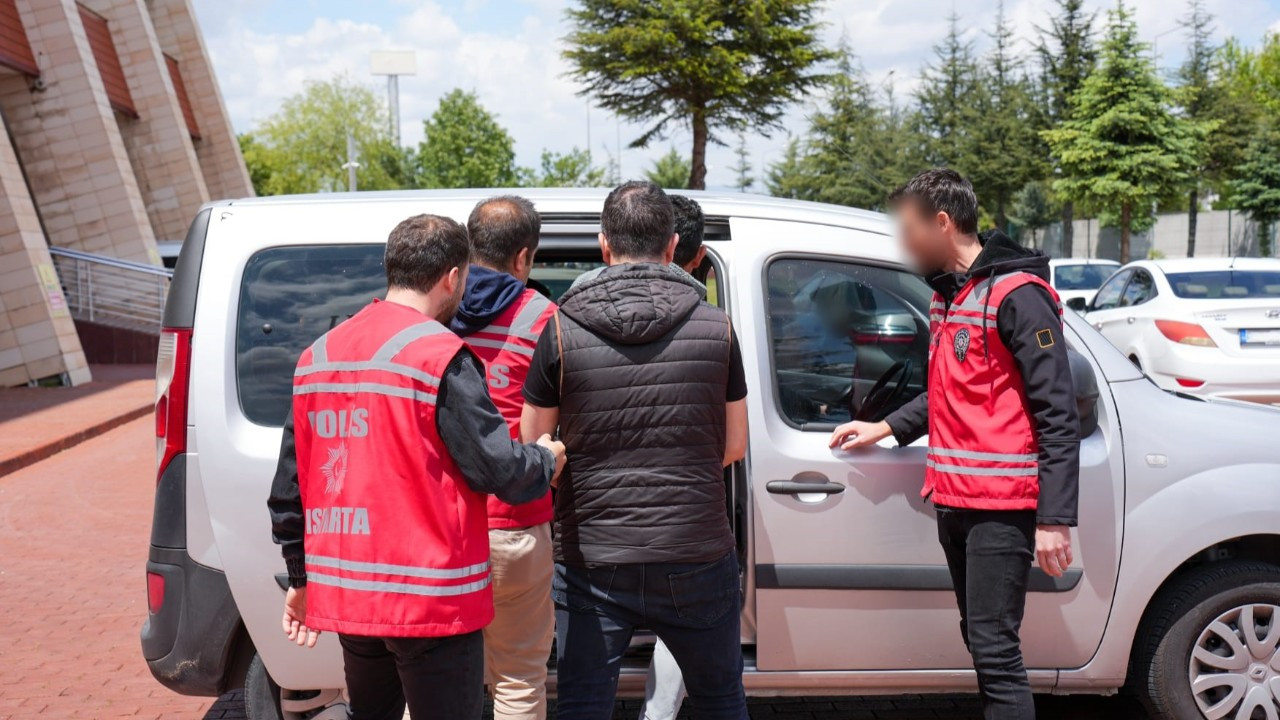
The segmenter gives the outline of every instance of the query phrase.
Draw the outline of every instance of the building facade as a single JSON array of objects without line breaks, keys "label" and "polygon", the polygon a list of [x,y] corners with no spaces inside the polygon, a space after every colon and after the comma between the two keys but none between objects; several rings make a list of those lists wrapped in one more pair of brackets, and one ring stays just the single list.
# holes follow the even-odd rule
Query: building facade
[{"label": "building facade", "polygon": [[160,267],[160,244],[180,243],[198,207],[211,199],[252,196],[252,188],[189,0],[0,0],[0,112],[5,132],[0,135],[0,387],[55,379],[75,385],[91,378],[85,355],[94,356],[92,344],[107,336],[72,315],[49,248],[70,250]]}]

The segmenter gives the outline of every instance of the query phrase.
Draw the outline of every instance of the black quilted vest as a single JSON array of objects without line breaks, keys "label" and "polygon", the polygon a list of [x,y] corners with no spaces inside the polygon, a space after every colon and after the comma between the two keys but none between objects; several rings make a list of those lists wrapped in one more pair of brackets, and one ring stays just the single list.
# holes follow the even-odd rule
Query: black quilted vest
[{"label": "black quilted vest", "polygon": [[729,355],[729,323],[726,314],[702,301],[698,290],[662,265],[646,263],[615,266],[566,294],[560,305],[562,364],[560,426],[569,461],[555,497],[556,558],[573,565],[706,562],[720,558],[735,546],[727,515],[722,463],[726,439],[726,389]]}]

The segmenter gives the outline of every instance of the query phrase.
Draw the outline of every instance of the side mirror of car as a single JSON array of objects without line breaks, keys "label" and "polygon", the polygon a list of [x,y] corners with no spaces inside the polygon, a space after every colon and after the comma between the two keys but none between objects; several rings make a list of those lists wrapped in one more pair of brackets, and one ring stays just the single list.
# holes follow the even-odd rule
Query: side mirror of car
[{"label": "side mirror of car", "polygon": [[1073,297],[1066,302],[1066,306],[1070,309],[1078,313],[1084,312],[1087,308],[1087,303],[1084,297]]},{"label": "side mirror of car", "polygon": [[1099,391],[1096,375],[1090,362],[1078,351],[1068,348],[1068,356],[1078,413],[1081,439],[1089,437],[1098,427],[1097,406]]}]

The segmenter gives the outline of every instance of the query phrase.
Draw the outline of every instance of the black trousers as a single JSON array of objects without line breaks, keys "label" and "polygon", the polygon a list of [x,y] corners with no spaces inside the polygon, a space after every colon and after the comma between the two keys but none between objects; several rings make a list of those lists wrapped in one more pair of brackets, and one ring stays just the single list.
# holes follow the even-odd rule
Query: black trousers
[{"label": "black trousers", "polygon": [[382,638],[339,635],[344,657],[346,682],[350,700],[348,715],[351,720],[402,720],[407,705],[414,720],[471,720],[480,718],[483,706],[483,680],[484,658],[482,633],[478,631],[463,635],[439,638]]},{"label": "black trousers", "polygon": [[1035,720],[1033,699],[1021,652],[1019,633],[1023,618],[1031,563],[1034,557],[1035,516],[1033,511],[978,511],[938,507],[938,533],[949,567],[961,616],[961,632],[974,662],[986,720]]}]

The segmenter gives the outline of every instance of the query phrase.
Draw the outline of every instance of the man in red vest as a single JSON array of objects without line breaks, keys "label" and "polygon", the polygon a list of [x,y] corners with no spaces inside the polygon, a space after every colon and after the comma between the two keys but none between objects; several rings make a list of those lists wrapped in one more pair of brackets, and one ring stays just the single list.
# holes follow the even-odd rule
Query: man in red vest
[{"label": "man in red vest", "polygon": [[[555,304],[527,285],[540,235],[540,217],[531,202],[518,196],[500,196],[481,201],[473,210],[467,224],[472,243],[471,265],[462,302],[450,326],[485,365],[490,394],[505,420],[512,439],[518,439],[523,401],[522,391],[539,335],[556,310]],[[494,716],[499,720],[545,720],[547,665],[554,634],[554,607],[550,596],[553,565],[551,528],[552,506],[549,491],[532,501],[514,506],[495,496],[488,499],[488,520],[495,612],[494,621],[484,630],[486,678],[494,693]]]},{"label": "man in red vest", "polygon": [[1048,257],[1022,247],[998,231],[977,235],[978,204],[972,185],[953,170],[939,169],[924,171],[890,196],[904,246],[935,292],[930,311],[931,342],[927,391],[880,423],[850,422],[835,429],[830,445],[848,450],[868,445],[892,435],[903,446],[928,433],[929,443],[923,495],[936,505],[939,536],[948,563],[962,619],[962,635],[972,655],[987,720],[1034,720],[1034,707],[1021,652],[1019,637],[1032,559],[1051,577],[1060,577],[1073,560],[1069,528],[1077,524],[1079,428],[1058,296],[1048,283]]},{"label": "man in red vest", "polygon": [[485,492],[518,505],[545,495],[564,448],[546,435],[530,446],[514,442],[488,394],[482,364],[446,326],[458,307],[466,279],[470,245],[465,227],[447,218],[420,214],[401,223],[389,235],[384,259],[389,289],[384,300],[377,300],[324,335],[301,354],[294,377],[293,411],[285,427],[278,469],[268,503],[276,542],[281,544],[289,578],[283,617],[283,631],[300,645],[314,646],[320,631],[337,632],[343,651],[351,717],[357,720],[401,720],[406,703],[414,717],[479,718],[482,707],[483,630],[493,616]]}]

